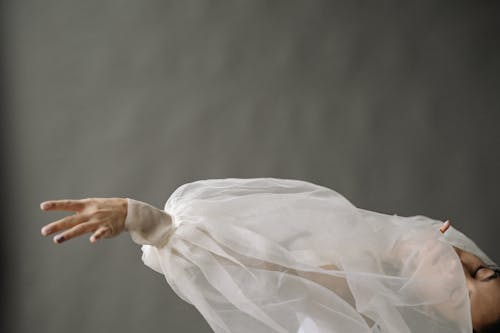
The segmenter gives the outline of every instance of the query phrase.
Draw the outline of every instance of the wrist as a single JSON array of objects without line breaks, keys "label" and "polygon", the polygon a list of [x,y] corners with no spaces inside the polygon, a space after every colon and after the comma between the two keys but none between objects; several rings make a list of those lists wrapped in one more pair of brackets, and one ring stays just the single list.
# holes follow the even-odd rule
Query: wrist
[{"label": "wrist", "polygon": [[170,215],[159,209],[144,202],[138,201],[133,199],[127,198],[127,210],[124,227],[130,234],[134,242],[135,242],[141,245],[149,245],[162,246],[168,239],[173,230],[172,220]]},{"label": "wrist", "polygon": [[122,220],[121,228],[122,230],[125,229],[125,224],[127,219],[128,213],[128,199],[126,198],[116,198],[118,199],[118,203],[117,204],[119,208],[120,214],[122,217],[121,222]]}]

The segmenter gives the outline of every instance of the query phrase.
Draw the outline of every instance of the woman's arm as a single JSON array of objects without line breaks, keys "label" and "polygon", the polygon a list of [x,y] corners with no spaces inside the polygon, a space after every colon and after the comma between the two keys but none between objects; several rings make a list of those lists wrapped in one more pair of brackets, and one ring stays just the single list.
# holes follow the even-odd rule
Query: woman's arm
[{"label": "woman's arm", "polygon": [[125,230],[129,231],[133,240],[139,244],[161,245],[172,232],[172,221],[170,216],[165,212],[146,203],[127,198],[89,198],[78,200],[53,200],[43,202],[40,206],[43,211],[72,211],[74,214],[48,224],[41,229],[42,235],[46,236],[58,233],[53,239],[54,243],[58,244],[68,240],[88,233],[92,233],[90,240],[93,243],[100,239],[113,237]]}]

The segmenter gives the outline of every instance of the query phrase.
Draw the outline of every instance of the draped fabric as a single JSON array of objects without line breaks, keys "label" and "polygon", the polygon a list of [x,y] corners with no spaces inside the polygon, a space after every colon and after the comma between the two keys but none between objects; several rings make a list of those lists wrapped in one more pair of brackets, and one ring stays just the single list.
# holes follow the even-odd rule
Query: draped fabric
[{"label": "draped fabric", "polygon": [[[303,333],[334,332],[441,333],[472,332],[468,294],[460,261],[452,245],[458,244],[480,255],[485,261],[489,260],[472,241],[456,230],[450,233],[450,240],[439,232],[442,222],[422,216],[406,217],[382,214],[356,208],[340,194],[330,189],[303,181],[268,178],[234,179],[204,180],[182,185],[168,199],[164,210],[171,218],[165,232],[148,245],[142,245],[144,263],[164,276],[177,295],[197,308],[215,332],[298,332]],[[150,234],[159,233],[158,229],[151,228]]]}]

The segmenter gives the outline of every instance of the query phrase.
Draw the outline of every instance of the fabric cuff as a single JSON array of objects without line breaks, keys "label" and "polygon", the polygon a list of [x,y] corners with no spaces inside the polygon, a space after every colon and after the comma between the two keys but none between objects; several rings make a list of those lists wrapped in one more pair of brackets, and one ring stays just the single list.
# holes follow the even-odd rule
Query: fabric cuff
[{"label": "fabric cuff", "polygon": [[127,198],[128,203],[127,216],[125,222],[125,228],[130,234],[133,241],[140,245],[152,245],[158,247],[164,246],[167,242],[174,229],[171,216],[162,210],[155,207],[144,202],[138,201],[133,199]]}]

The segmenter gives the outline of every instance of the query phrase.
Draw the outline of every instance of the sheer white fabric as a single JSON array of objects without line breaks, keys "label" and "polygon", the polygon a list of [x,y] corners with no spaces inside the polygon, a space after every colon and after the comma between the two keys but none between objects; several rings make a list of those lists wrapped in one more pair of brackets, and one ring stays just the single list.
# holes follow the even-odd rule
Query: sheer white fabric
[{"label": "sheer white fabric", "polygon": [[185,184],[174,192],[165,205],[165,215],[152,222],[154,213],[139,213],[141,204],[129,199],[128,228],[136,242],[142,244],[143,260],[146,265],[163,274],[170,285],[181,298],[195,306],[215,332],[298,332],[302,333],[337,332],[400,332],[472,333],[468,294],[460,261],[451,245],[462,242],[488,262],[488,258],[469,240],[455,229],[448,240],[438,230],[442,222],[421,216],[405,217],[376,213],[356,208],[342,196],[333,190],[303,181],[268,178],[206,180]]}]

